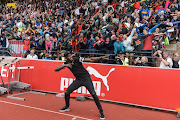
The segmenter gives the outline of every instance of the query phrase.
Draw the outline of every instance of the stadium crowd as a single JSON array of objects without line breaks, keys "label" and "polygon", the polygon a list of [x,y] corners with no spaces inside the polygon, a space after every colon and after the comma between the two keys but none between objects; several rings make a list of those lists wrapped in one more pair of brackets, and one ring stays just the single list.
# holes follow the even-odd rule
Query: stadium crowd
[{"label": "stadium crowd", "polygon": [[[153,61],[152,56],[157,56],[163,59],[162,53],[159,50],[169,45],[169,41],[172,40],[179,41],[180,17],[180,2],[177,0],[103,0],[43,0],[45,1],[37,0],[19,0],[16,4],[16,8],[6,6],[6,2],[0,5],[0,25],[1,47],[8,47],[8,41],[12,39],[21,40],[25,43],[24,44],[22,57],[53,60],[64,60],[63,53],[67,51],[82,53],[81,55],[85,57],[94,56],[97,54],[110,54],[110,60],[102,61],[112,64],[148,66]],[[174,65],[168,65],[172,62],[168,62],[169,64],[164,63],[167,67],[171,67]],[[167,53],[165,50],[163,54]],[[29,50],[30,54],[28,56]],[[36,56],[33,55],[36,53]]]}]

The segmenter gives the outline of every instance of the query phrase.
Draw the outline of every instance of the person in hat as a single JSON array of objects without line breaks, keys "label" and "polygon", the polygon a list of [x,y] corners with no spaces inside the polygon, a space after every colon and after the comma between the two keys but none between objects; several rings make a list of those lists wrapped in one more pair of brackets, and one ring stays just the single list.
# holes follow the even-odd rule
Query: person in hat
[{"label": "person in hat", "polygon": [[173,57],[172,62],[173,60],[173,64],[172,68],[180,68],[180,64],[179,55],[178,53],[173,53]]},{"label": "person in hat", "polygon": [[119,56],[116,56],[116,58],[117,64],[124,65],[129,65],[128,53],[127,52],[125,57],[125,52],[122,52],[122,50],[119,54]]},{"label": "person in hat", "polygon": [[65,54],[66,50],[62,50],[60,53],[60,59],[61,61],[65,61],[64,52]]},{"label": "person in hat", "polygon": [[70,111],[70,107],[69,103],[70,99],[70,94],[75,90],[82,86],[85,86],[92,96],[99,110],[100,114],[100,119],[105,119],[105,118],[102,107],[100,103],[99,99],[95,92],[92,81],[90,75],[86,69],[83,66],[82,62],[95,62],[100,60],[109,58],[109,56],[96,57],[86,58],[73,56],[71,53],[65,51],[64,56],[66,60],[63,64],[55,68],[55,71],[59,71],[65,68],[68,68],[73,73],[76,78],[76,80],[69,86],[65,92],[65,98],[66,106],[61,109],[60,108],[60,112]]},{"label": "person in hat", "polygon": [[48,60],[54,60],[50,57],[53,57],[48,53],[46,53],[45,56],[45,58],[43,59]]}]

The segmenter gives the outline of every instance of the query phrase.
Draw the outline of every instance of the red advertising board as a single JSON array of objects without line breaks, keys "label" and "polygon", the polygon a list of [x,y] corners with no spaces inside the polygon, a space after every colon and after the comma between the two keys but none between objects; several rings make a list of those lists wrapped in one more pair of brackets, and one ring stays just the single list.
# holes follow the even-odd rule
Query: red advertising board
[{"label": "red advertising board", "polygon": [[[179,94],[180,76],[180,70],[167,69],[151,68],[137,67],[123,66],[113,65],[97,64],[83,63],[84,67],[87,69],[91,76],[97,95],[102,99],[119,102],[122,102],[135,104],[154,107],[175,110],[176,108],[180,108],[180,98]],[[56,92],[63,92],[75,78],[71,72],[67,68],[59,72],[55,72],[54,69],[58,66],[62,64],[62,62],[53,61],[27,60],[22,60],[21,66],[35,66],[34,70],[21,70],[21,81],[23,82],[30,83],[32,79],[32,85],[33,89],[45,91]],[[87,93],[87,89],[81,88],[74,92],[81,93]]]},{"label": "red advertising board", "polygon": [[[1,85],[2,81],[3,78],[3,82],[6,83],[8,82],[10,76],[12,78],[11,81],[18,81],[19,75],[19,70],[12,70],[11,74],[10,75],[9,68],[10,67],[0,67],[0,68],[2,79],[1,78],[0,83]],[[19,66],[19,62],[15,63],[12,67],[18,67]]]}]

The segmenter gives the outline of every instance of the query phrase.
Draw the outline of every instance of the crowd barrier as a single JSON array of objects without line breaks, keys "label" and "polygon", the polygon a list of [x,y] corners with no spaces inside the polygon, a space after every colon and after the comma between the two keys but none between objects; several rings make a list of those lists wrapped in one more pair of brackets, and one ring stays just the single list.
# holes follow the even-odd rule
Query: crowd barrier
[{"label": "crowd barrier", "polygon": [[[126,103],[136,105],[146,106],[173,111],[180,107],[179,84],[180,86],[180,70],[154,68],[137,67],[129,66],[109,65],[105,64],[83,63],[84,67],[88,70],[91,75],[96,92],[100,99],[116,102],[122,103]],[[52,92],[58,93],[60,92],[64,92],[67,88],[73,81],[75,78],[71,72],[67,68],[59,72],[56,72],[53,70],[64,62],[56,61],[29,60],[22,60],[21,63],[22,66],[34,66],[35,68],[31,74],[28,70],[21,71],[20,82],[30,83],[30,77],[32,80],[32,88],[36,90]],[[87,90],[83,87],[75,91],[74,93],[84,94],[88,94]]]}]

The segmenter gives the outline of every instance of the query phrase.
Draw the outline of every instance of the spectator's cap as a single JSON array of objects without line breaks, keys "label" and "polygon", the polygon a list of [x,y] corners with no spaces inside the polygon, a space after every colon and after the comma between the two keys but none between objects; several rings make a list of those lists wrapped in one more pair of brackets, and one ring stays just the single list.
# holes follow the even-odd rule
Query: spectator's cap
[{"label": "spectator's cap", "polygon": [[47,52],[45,55],[45,57],[49,55]]},{"label": "spectator's cap", "polygon": [[66,51],[67,50],[63,50],[59,53],[65,53]]},{"label": "spectator's cap", "polygon": [[179,54],[177,53],[175,53],[172,55],[179,56]]},{"label": "spectator's cap", "polygon": [[67,51],[64,53],[64,57],[66,57],[71,53]]}]

